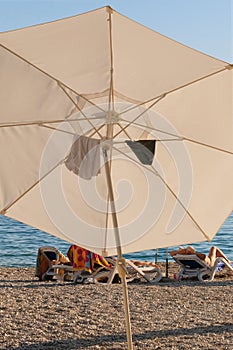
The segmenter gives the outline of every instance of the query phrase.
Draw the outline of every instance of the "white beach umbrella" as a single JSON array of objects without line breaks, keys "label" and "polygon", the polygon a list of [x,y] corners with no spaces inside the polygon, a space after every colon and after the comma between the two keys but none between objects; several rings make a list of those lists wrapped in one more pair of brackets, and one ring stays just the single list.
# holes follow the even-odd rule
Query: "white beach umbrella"
[{"label": "white beach umbrella", "polygon": [[170,246],[212,239],[232,209],[233,96],[232,85],[232,65],[201,53],[161,35],[125,17],[108,7],[105,7],[88,13],[52,22],[0,34],[0,156],[1,164],[0,183],[1,213],[5,215],[104,255],[118,254],[120,271],[122,275],[127,324],[128,348],[132,348],[126,284],[124,274],[124,264],[123,253]]}]

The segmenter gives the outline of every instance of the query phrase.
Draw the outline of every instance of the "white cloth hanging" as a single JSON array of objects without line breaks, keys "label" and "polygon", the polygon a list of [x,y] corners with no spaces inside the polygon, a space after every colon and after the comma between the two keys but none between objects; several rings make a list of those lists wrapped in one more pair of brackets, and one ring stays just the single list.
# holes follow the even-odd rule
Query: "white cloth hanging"
[{"label": "white cloth hanging", "polygon": [[100,140],[91,138],[84,136],[75,136],[75,140],[72,146],[69,154],[65,162],[66,167],[77,175],[84,179],[90,179],[94,176],[97,176],[100,172]]}]

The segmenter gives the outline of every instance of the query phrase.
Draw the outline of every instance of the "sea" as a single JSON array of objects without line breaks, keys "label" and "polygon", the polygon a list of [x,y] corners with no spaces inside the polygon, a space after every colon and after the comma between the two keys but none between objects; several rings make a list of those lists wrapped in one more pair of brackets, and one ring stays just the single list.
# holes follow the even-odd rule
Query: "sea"
[{"label": "sea", "polygon": [[[57,248],[65,255],[70,245],[69,243],[44,232],[38,230],[24,224],[0,215],[0,267],[32,267],[36,265],[36,260],[39,246],[53,246]],[[232,262],[233,260],[233,212],[223,224],[219,231],[211,242],[203,242],[191,245],[197,250],[207,254],[211,246],[215,245],[219,247]],[[164,249],[154,249],[126,254],[125,257],[129,259],[135,259],[160,262],[172,260],[169,255],[170,250],[174,249],[174,247],[168,247]]]}]

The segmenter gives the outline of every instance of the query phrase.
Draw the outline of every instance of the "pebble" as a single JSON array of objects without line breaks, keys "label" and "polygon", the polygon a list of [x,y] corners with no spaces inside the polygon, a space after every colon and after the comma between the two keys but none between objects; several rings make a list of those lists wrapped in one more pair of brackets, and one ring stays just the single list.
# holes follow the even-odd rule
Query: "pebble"
[{"label": "pebble", "polygon": [[[63,283],[57,282],[39,282],[34,275],[35,270],[31,268],[9,268],[1,267],[0,272],[0,350],[36,350],[45,349],[62,350],[89,349],[116,350],[127,349],[125,326],[125,316],[121,284],[105,285],[96,284],[74,285],[70,282]],[[176,280],[172,277],[177,271],[177,264],[169,263],[169,277],[154,285],[140,282],[128,284],[134,350],[148,349],[175,350],[201,349],[206,350],[233,350],[233,275],[225,273],[215,277],[214,281],[202,283],[196,280]]]}]

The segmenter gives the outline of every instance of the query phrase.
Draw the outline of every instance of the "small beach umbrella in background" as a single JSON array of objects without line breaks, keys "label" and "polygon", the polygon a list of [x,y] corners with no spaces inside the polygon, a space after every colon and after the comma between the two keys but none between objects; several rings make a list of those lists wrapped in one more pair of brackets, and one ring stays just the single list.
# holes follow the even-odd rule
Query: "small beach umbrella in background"
[{"label": "small beach umbrella in background", "polygon": [[123,284],[128,344],[128,348],[132,349],[132,341],[126,280],[124,274],[125,262],[121,254],[138,251],[166,247],[212,239],[232,209],[232,65],[196,51],[159,34],[125,17],[108,7],[104,7],[85,14],[49,23],[0,34],[0,156],[1,164],[0,183],[1,213],[68,241],[104,255],[118,255],[118,264]]}]

